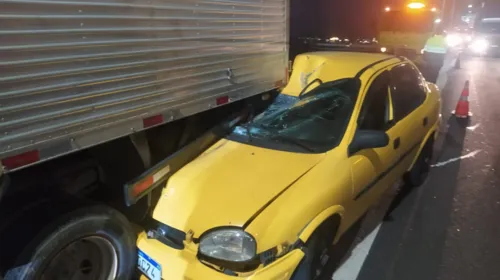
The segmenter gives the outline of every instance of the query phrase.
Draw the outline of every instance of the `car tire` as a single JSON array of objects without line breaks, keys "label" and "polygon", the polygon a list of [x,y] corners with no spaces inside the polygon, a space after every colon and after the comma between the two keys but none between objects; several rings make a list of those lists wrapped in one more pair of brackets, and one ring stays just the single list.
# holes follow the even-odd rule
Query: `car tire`
[{"label": "car tire", "polygon": [[340,224],[340,216],[334,216],[333,218],[329,219],[316,229],[303,248],[305,255],[297,268],[291,278],[291,280],[313,280],[322,279],[327,275],[324,275],[326,265],[332,254],[333,248],[333,242]]},{"label": "car tire", "polygon": [[405,174],[403,179],[405,184],[412,187],[416,187],[420,186],[425,183],[427,179],[430,172],[432,156],[433,154],[433,141],[429,140],[423,148],[418,157],[415,163],[411,169]]},{"label": "car tire", "polygon": [[136,236],[127,219],[119,212],[106,206],[94,205],[77,208],[60,216],[44,226],[40,227],[34,236],[21,251],[17,256],[16,260],[6,273],[5,280],[18,279],[28,280],[61,279],[69,279],[69,275],[81,274],[81,279],[104,280],[113,279],[124,280],[129,279],[134,275],[136,264]]}]

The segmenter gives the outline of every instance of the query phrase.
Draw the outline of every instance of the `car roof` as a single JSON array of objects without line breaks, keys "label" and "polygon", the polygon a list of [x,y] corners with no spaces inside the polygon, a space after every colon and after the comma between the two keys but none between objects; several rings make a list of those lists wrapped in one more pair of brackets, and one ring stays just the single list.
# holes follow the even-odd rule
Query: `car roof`
[{"label": "car roof", "polygon": [[352,77],[355,77],[360,71],[368,66],[384,60],[388,60],[392,58],[397,58],[394,56],[381,53],[373,53],[351,52],[337,52],[332,51],[328,52],[318,52],[301,54],[307,56],[312,56],[322,58],[326,61],[334,64],[339,67],[342,67],[344,71],[351,73]]},{"label": "car roof", "polygon": [[[399,61],[403,63],[406,59],[380,53],[341,52],[313,52],[311,53],[305,53],[297,56],[294,62],[293,71],[288,84],[282,91],[286,95],[298,96],[299,94],[306,85],[315,79],[320,79],[324,82],[347,78],[359,77],[363,73],[365,69],[373,67],[377,70],[385,65],[384,61],[388,62],[392,60],[393,63]],[[314,86],[311,86],[307,91],[313,90]]]}]

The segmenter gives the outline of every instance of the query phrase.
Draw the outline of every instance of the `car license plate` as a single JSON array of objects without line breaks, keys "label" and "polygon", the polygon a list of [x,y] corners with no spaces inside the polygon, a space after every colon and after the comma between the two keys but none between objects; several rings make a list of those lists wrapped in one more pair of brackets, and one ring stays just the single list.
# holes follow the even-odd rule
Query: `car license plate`
[{"label": "car license plate", "polygon": [[161,266],[155,261],[146,254],[140,250],[138,250],[138,267],[140,271],[144,273],[147,277],[153,280],[161,280]]}]

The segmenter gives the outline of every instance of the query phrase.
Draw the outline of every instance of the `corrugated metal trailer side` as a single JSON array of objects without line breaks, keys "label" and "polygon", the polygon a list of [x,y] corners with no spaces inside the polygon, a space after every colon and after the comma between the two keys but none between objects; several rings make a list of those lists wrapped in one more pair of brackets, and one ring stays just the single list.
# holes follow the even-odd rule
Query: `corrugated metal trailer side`
[{"label": "corrugated metal trailer side", "polygon": [[81,0],[0,0],[0,157],[4,166],[14,169],[18,166],[46,160],[138,131],[260,93],[275,87],[276,82],[285,79],[288,55],[288,0]]}]

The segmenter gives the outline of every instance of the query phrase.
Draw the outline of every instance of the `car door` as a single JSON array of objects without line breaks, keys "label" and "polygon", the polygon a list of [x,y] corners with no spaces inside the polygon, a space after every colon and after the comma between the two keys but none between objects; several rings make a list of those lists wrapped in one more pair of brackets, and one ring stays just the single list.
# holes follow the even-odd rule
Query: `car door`
[{"label": "car door", "polygon": [[408,169],[418,152],[420,144],[423,140],[430,125],[428,116],[426,115],[426,111],[423,105],[427,99],[428,89],[424,80],[420,73],[413,65],[406,63],[395,67],[391,69],[391,80],[390,93],[392,101],[394,113],[394,122],[401,128],[399,142],[400,163],[404,168],[399,171],[403,173]]},{"label": "car door", "polygon": [[398,145],[396,141],[399,137],[401,126],[394,126],[392,104],[391,97],[389,93],[390,75],[389,71],[383,71],[372,78],[372,81],[362,101],[362,107],[357,122],[357,130],[376,130],[385,131],[389,137],[390,141],[386,147],[362,150],[350,156],[353,180],[353,197],[357,202],[356,214],[362,214],[379,196],[386,188],[394,183],[395,179],[393,167],[398,161]]}]

